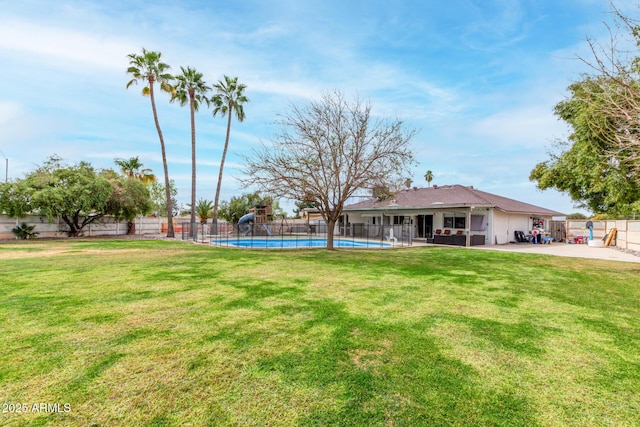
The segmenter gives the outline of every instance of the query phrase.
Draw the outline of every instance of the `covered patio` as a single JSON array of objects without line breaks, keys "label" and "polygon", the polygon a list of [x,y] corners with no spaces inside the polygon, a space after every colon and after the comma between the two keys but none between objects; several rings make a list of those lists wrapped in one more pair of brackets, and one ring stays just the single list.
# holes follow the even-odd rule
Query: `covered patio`
[{"label": "covered patio", "polygon": [[553,216],[563,215],[561,213],[475,189],[471,186],[450,185],[427,188],[419,188],[407,189],[397,192],[394,199],[386,200],[371,199],[345,207],[342,223],[351,230],[372,226],[393,227],[396,237],[401,233],[411,233],[410,239],[427,243],[462,246],[494,245],[508,243],[513,240],[515,231],[530,231],[536,229],[546,231]]}]

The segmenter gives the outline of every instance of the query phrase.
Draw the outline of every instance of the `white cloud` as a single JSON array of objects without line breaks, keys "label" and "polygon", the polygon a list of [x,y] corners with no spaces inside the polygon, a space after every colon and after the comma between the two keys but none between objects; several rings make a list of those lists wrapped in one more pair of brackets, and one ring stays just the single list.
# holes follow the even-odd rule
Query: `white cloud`
[{"label": "white cloud", "polygon": [[49,66],[53,66],[75,70],[78,65],[84,66],[96,70],[122,71],[126,64],[126,54],[140,48],[126,41],[110,36],[106,36],[85,31],[79,31],[31,22],[16,18],[0,18],[0,49],[18,54],[23,60],[41,62]]},{"label": "white cloud", "polygon": [[550,107],[546,105],[526,105],[519,108],[499,112],[483,119],[471,125],[468,129],[468,133],[484,140],[491,141],[494,148],[502,148],[513,146],[542,149],[550,143],[549,138],[554,135],[559,138],[566,133],[566,125],[558,120],[553,114]]}]

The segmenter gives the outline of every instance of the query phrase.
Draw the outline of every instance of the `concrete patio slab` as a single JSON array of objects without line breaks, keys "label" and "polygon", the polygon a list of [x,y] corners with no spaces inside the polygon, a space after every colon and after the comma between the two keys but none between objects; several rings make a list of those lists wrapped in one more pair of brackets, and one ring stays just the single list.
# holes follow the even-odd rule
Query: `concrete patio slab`
[{"label": "concrete patio slab", "polygon": [[585,244],[569,244],[563,243],[541,244],[535,244],[521,243],[519,244],[511,244],[488,246],[473,246],[474,249],[519,252],[527,253],[544,254],[558,256],[599,259],[608,260],[640,263],[640,256],[620,250],[614,247],[591,247]]}]

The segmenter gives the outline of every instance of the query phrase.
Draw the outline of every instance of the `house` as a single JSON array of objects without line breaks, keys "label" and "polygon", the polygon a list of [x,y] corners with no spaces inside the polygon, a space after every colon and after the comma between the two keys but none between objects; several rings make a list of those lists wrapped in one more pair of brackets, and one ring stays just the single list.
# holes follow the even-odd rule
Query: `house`
[{"label": "house", "polygon": [[564,215],[562,213],[475,189],[473,186],[451,185],[435,186],[428,188],[416,188],[399,191],[392,200],[384,200],[372,199],[346,206],[343,211],[342,223],[355,237],[360,230],[374,226],[381,226],[380,230],[385,230],[389,226],[393,226],[395,236],[410,232],[412,239],[423,239],[430,243],[452,244],[465,246],[503,244],[514,241],[514,231],[523,231],[525,235],[535,229],[549,233],[552,217]]}]

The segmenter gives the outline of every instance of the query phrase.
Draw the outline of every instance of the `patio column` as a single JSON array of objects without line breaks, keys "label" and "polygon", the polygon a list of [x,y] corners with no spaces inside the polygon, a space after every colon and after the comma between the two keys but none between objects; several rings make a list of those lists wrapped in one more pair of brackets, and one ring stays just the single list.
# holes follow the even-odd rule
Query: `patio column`
[{"label": "patio column", "polygon": [[470,227],[471,219],[471,210],[473,209],[473,205],[468,209],[467,214],[465,226],[466,240],[466,247],[470,247],[471,245]]}]

